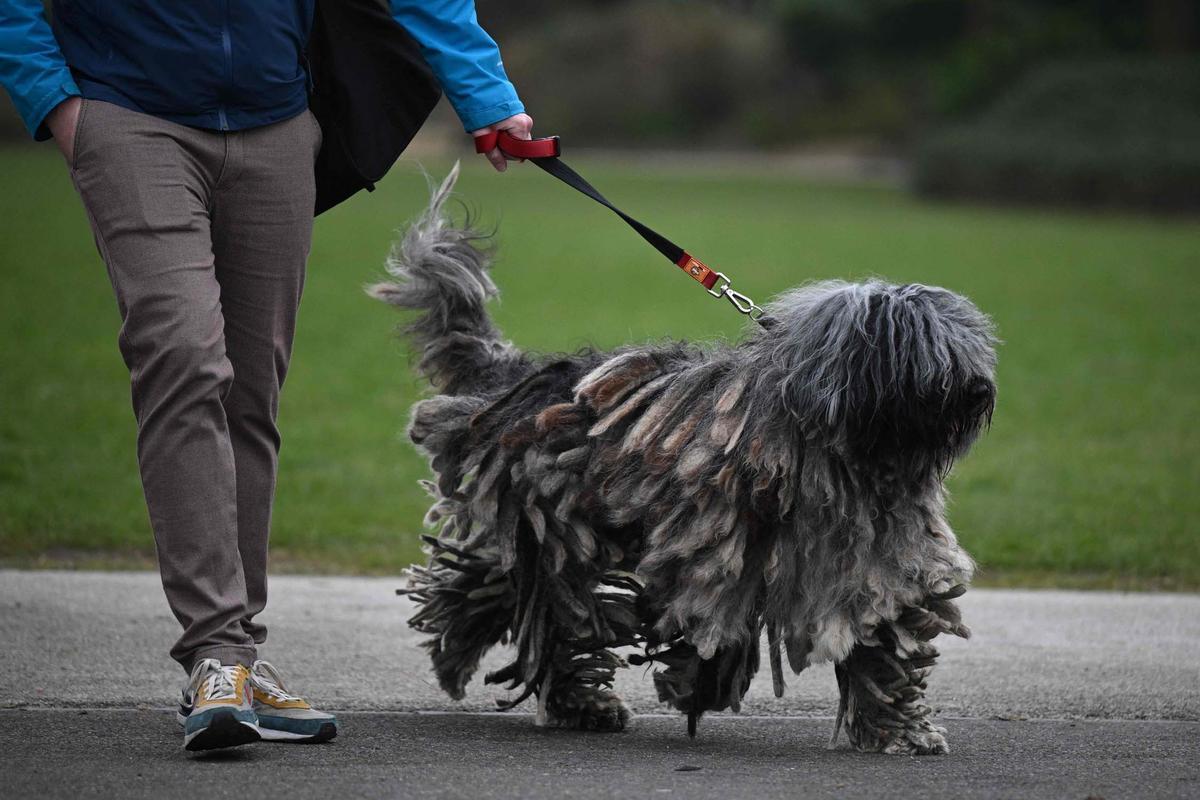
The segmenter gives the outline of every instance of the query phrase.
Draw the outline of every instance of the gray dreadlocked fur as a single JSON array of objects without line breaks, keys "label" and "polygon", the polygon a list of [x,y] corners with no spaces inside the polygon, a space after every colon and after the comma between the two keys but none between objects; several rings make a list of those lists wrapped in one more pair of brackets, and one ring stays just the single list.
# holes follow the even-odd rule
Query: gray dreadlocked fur
[{"label": "gray dreadlocked fur", "polygon": [[[929,641],[940,633],[969,636],[954,602],[972,577],[973,563],[946,522],[943,477],[989,423],[994,405],[995,338],[990,320],[965,298],[941,288],[827,281],[787,291],[766,308],[771,323],[732,345],[654,344],[557,356],[529,356],[503,341],[484,308],[498,292],[490,277],[487,241],[469,227],[450,224],[445,209],[458,169],[433,194],[432,204],[395,247],[386,266],[393,280],[369,288],[373,296],[418,314],[405,330],[420,353],[419,369],[439,393],[413,407],[409,437],[429,458],[437,481],[424,483],[435,501],[427,516],[429,563],[411,570],[408,593],[420,607],[409,624],[431,635],[426,644],[442,689],[460,699],[483,654],[502,641],[514,645],[514,661],[485,678],[521,692],[507,707],[536,696],[538,724],[622,730],[630,714],[612,689],[614,671],[627,663],[652,664],[659,697],[687,715],[690,734],[703,712],[737,708],[759,666],[759,641],[765,632],[776,694],[784,690],[783,662],[796,673],[818,662],[834,662],[841,698],[834,740],[843,726],[858,750],[918,754],[947,752],[943,729],[931,724],[924,683],[938,653]],[[638,648],[627,662],[616,649]]]}]

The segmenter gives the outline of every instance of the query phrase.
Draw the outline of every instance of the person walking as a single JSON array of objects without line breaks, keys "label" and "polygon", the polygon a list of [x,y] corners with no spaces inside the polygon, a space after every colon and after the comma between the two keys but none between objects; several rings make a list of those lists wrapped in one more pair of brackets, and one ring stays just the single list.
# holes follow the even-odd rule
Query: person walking
[{"label": "person walking", "polygon": [[[189,750],[208,750],[264,740],[294,742],[324,741],[338,735],[338,720],[286,689],[278,670],[257,656],[268,630],[256,617],[267,604],[268,537],[280,440],[275,418],[291,352],[313,224],[315,190],[314,163],[323,135],[308,106],[305,52],[317,0],[159,0],[149,4],[54,0],[52,27],[40,0],[0,0],[0,79],[35,140],[53,138],[65,159],[113,287],[120,314],[119,349],[130,373],[140,472],[167,602],[184,631],[169,652],[188,674],[178,714]],[[499,129],[529,139],[532,123],[502,65],[497,45],[478,23],[473,0],[390,0],[390,13],[414,39],[468,132],[479,135]],[[495,149],[485,156],[502,172],[505,158]]]}]

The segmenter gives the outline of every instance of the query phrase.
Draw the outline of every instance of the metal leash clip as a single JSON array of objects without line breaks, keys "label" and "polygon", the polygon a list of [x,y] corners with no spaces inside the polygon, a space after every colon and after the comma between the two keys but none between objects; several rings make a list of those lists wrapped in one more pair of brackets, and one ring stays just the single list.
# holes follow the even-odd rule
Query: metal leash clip
[{"label": "metal leash clip", "polygon": [[765,313],[764,309],[756,304],[751,298],[731,288],[731,279],[720,271],[714,273],[723,281],[719,289],[710,289],[706,290],[710,295],[716,298],[726,297],[739,312],[748,316],[753,320],[757,321],[761,319]]}]

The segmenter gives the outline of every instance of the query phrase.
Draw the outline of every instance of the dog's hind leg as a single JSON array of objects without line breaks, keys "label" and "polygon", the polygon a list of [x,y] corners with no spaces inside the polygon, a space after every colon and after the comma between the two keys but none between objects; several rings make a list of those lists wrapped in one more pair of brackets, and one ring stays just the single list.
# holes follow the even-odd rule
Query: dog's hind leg
[{"label": "dog's hind leg", "polygon": [[623,731],[632,715],[613,689],[615,670],[627,664],[612,648],[634,645],[639,640],[641,624],[636,612],[637,595],[642,586],[632,573],[614,569],[597,576],[589,572],[590,564],[577,564],[558,573],[546,568],[525,574],[528,584],[520,593],[513,636],[516,657],[510,664],[486,676],[487,683],[506,683],[509,690],[522,689],[516,698],[501,703],[502,708],[511,708],[533,695],[537,700],[536,724],[540,726],[599,731]]},{"label": "dog's hind leg", "polygon": [[430,654],[434,670],[442,689],[454,699],[460,700],[483,655],[506,635],[515,594],[508,576],[498,569],[500,557],[495,546],[471,545],[442,538],[424,537],[431,550],[430,566],[410,568],[410,588],[399,592],[410,596],[420,608],[408,623],[415,629],[433,635],[422,645]]},{"label": "dog's hind leg", "polygon": [[877,631],[878,644],[857,644],[846,659],[835,666],[840,694],[839,714],[831,746],[835,743],[843,718],[850,743],[859,751],[892,754],[927,755],[948,753],[944,730],[930,721],[931,709],[925,702],[926,680],[939,653],[929,640],[942,631],[965,637],[970,634],[961,623],[952,598],[963,592],[960,586],[943,595],[928,597],[922,605],[906,609],[897,621],[882,625]]},{"label": "dog's hind leg", "polygon": [[608,732],[624,731],[631,719],[631,712],[613,689],[615,671],[628,665],[612,648],[633,645],[640,641],[642,624],[636,607],[643,584],[632,573],[619,569],[610,569],[601,576],[593,589],[578,599],[580,606],[572,620],[567,609],[560,609],[554,628],[556,639],[538,688],[538,723],[544,726]]},{"label": "dog's hind leg", "polygon": [[631,718],[630,710],[613,690],[615,670],[626,665],[623,659],[610,649],[604,648],[593,651],[577,651],[569,643],[562,643],[538,690],[538,724],[542,726],[606,732],[618,732],[625,729]]}]

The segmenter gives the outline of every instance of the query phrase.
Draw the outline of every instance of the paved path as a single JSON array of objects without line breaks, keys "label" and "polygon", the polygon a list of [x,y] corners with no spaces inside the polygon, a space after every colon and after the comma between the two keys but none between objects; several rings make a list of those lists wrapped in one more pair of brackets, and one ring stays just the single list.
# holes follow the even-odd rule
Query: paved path
[{"label": "paved path", "polygon": [[[444,797],[593,797],[686,794],[691,798],[746,796],[893,796],[899,780],[906,795],[927,791],[962,797],[1200,797],[1200,596],[974,590],[962,600],[974,638],[942,641],[943,659],[931,680],[930,698],[949,730],[952,754],[940,759],[899,759],[823,750],[837,698],[830,668],[814,668],[791,680],[785,699],[773,698],[767,676],[758,678],[741,717],[716,715],[703,721],[699,741],[688,743],[679,719],[661,714],[649,678],[640,670],[626,670],[618,688],[643,717],[628,735],[606,736],[539,732],[522,714],[447,714],[488,711],[505,692],[475,682],[465,703],[450,703],[434,686],[416,636],[403,625],[410,607],[393,593],[401,579],[283,577],[272,580],[271,639],[262,651],[315,701],[344,713],[347,734],[330,747],[296,748],[258,746],[233,756],[196,762],[182,755],[167,707],[184,677],[164,653],[176,634],[155,574],[0,571],[0,774],[15,776],[16,796],[73,796],[90,788],[103,795],[149,796],[200,785],[211,795],[235,794],[213,781],[217,771],[252,781],[258,794]],[[503,662],[497,653],[484,668]]]},{"label": "paved path", "polygon": [[326,746],[257,745],[215,756],[193,757],[180,749],[175,724],[165,712],[91,711],[0,711],[3,738],[17,745],[0,748],[1,797],[25,798],[98,796],[128,798],[286,798],[296,800],[364,797],[552,800],[565,798],[762,800],[828,798],[1008,798],[1062,800],[1093,798],[1195,798],[1200,792],[1199,723],[945,720],[954,748],[950,755],[933,758],[890,757],[824,749],[830,725],[826,720],[729,717],[703,720],[698,738],[689,742],[674,718],[640,718],[632,731],[619,735],[537,731],[527,715],[422,715],[355,712],[344,716],[345,735]]},{"label": "paved path", "polygon": [[[969,641],[939,637],[943,656],[930,681],[930,700],[942,713],[963,717],[1200,720],[1200,596],[1039,591],[972,590],[962,600],[966,620],[975,633]],[[156,575],[145,573],[36,572],[0,571],[0,706],[165,708],[174,698],[183,675],[165,653],[177,634]],[[504,692],[475,680],[463,704],[450,703],[434,684],[418,636],[404,625],[411,606],[393,593],[402,578],[345,578],[286,576],[271,580],[271,605],[264,617],[272,632],[262,653],[317,700],[340,709],[402,711],[427,710],[491,710]],[[766,673],[756,680],[743,713],[765,715],[832,716],[837,702],[832,670],[823,666],[790,678],[785,698],[774,699]],[[637,668],[623,673],[619,689],[639,713],[660,711],[650,679]],[[505,653],[497,652],[485,664],[485,669],[503,664]]]}]

